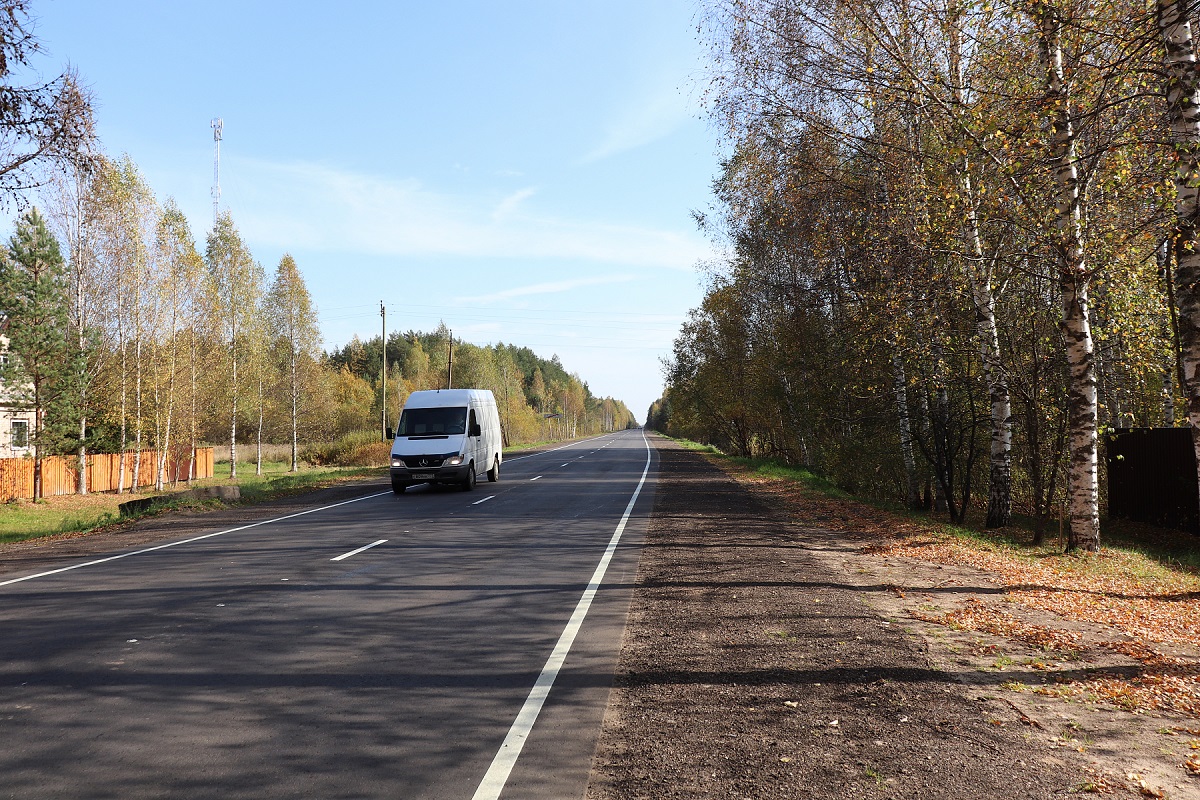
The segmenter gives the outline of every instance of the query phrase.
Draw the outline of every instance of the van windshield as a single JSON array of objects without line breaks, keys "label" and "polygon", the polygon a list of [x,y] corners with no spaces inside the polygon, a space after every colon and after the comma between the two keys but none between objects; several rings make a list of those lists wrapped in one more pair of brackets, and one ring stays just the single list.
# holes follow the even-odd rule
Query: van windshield
[{"label": "van windshield", "polygon": [[404,436],[441,435],[462,434],[466,432],[467,409],[463,407],[442,407],[440,408],[407,408],[403,410],[397,427],[396,436]]}]

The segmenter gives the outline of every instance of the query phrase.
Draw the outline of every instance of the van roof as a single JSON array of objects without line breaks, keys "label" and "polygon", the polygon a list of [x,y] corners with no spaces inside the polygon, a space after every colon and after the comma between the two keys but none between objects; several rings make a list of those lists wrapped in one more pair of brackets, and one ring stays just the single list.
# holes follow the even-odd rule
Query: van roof
[{"label": "van roof", "polygon": [[448,389],[446,390],[427,390],[415,391],[411,393],[405,403],[405,408],[433,408],[455,406],[466,406],[472,402],[476,404],[495,404],[494,396],[490,390],[478,389]]}]

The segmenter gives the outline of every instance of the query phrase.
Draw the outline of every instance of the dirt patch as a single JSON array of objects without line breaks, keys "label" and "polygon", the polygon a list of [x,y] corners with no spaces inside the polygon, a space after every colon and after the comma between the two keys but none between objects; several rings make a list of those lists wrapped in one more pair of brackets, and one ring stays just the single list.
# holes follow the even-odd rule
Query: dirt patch
[{"label": "dirt patch", "polygon": [[[1007,603],[1004,592],[981,571],[873,553],[869,542],[822,526],[840,513],[837,500],[807,506],[802,496],[785,503],[739,484],[704,458],[658,440],[661,465],[655,510],[648,533],[616,681],[587,796],[597,800],[710,796],[734,798],[1058,798],[1091,791],[1118,797],[1200,797],[1200,784],[1183,765],[1200,735],[1190,732],[1200,724],[1186,715],[1128,713],[1108,703],[1056,697],[1057,672],[1122,677],[1138,667],[1135,659],[1101,643],[1121,640],[1114,632]],[[954,613],[967,620],[973,611],[987,620],[1008,617],[1025,640],[943,623]]]}]

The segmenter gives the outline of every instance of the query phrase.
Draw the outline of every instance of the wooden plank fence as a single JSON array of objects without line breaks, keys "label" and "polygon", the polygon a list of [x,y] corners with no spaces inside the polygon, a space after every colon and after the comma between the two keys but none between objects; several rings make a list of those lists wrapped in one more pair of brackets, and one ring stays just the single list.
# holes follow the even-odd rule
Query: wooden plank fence
[{"label": "wooden plank fence", "polygon": [[[127,490],[132,489],[136,453],[130,452],[124,454],[124,482],[121,484],[122,458],[121,454],[92,454],[86,458],[88,492],[115,492],[120,484]],[[32,499],[34,490],[34,460],[30,458],[0,459],[0,503],[18,499]],[[42,493],[44,497],[77,493],[78,489],[78,458],[74,456],[61,457],[48,457],[42,460]],[[195,475],[189,476],[190,454],[186,448],[177,452],[174,447],[166,465],[165,480],[172,483],[191,479],[212,478],[213,474],[213,447],[195,449]],[[153,486],[157,476],[157,451],[145,450],[141,452],[138,487]]]}]

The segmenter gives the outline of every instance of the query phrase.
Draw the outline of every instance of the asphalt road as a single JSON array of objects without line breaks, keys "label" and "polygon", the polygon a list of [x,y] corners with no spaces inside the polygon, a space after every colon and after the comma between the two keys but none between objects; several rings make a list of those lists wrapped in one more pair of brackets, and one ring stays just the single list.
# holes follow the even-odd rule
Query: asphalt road
[{"label": "asphalt road", "polygon": [[607,697],[653,491],[656,458],[640,432],[632,430],[505,462],[499,483],[482,482],[474,492],[416,488],[401,496],[372,491],[359,499],[113,558],[93,559],[46,575],[0,574],[0,798],[565,798],[582,796]]}]

